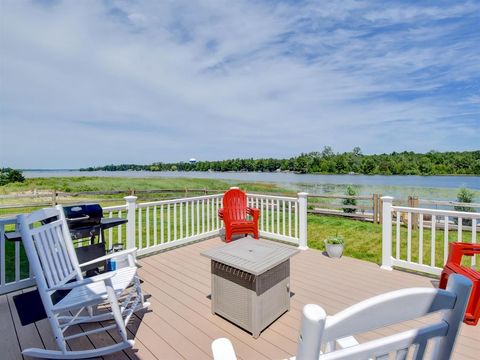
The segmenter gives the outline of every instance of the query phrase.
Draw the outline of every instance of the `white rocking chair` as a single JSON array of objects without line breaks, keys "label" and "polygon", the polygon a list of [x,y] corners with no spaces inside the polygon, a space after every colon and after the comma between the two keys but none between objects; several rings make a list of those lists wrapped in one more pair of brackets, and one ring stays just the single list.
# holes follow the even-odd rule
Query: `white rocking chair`
[{"label": "white rocking chair", "polygon": [[[332,316],[327,316],[324,310],[318,305],[310,304],[304,306],[296,360],[371,359],[389,359],[392,353],[395,359],[411,358],[423,360],[427,344],[432,339],[432,353],[429,358],[437,360],[445,360],[450,359],[459,328],[462,322],[472,285],[471,281],[465,277],[456,274],[451,276],[446,290],[430,288],[414,288],[395,291],[377,296],[356,304]],[[393,324],[417,318],[438,311],[442,312],[442,318],[437,322],[418,328],[359,344],[352,335],[369,331]],[[236,360],[236,355],[229,339],[221,338],[212,342],[212,349],[215,360]]]},{"label": "white rocking chair", "polygon": [[[84,264],[79,264],[62,208],[58,206],[54,208],[42,209],[27,215],[19,215],[17,219],[26,253],[49,321],[59,350],[28,348],[22,351],[23,355],[34,357],[57,359],[79,359],[100,356],[123,350],[134,346],[134,341],[127,338],[126,326],[133,312],[148,307],[149,303],[144,301],[135,263],[135,248],[111,254]],[[69,350],[66,341],[75,338],[116,328],[122,340],[120,343],[95,349],[76,351]],[[129,266],[89,278],[83,278],[81,266],[117,257],[127,257]],[[64,333],[70,326],[88,322],[106,321],[113,320],[113,324],[106,326],[99,326],[91,330],[68,335]],[[71,290],[64,298],[54,304],[51,295],[58,290]],[[103,313],[97,312],[97,305],[109,305],[110,309],[105,308]]]}]

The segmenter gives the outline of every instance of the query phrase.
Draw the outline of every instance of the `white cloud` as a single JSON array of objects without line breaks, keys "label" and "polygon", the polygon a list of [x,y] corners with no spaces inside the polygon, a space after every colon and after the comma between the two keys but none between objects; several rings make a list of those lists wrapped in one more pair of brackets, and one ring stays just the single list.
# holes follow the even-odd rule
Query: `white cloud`
[{"label": "white cloud", "polygon": [[465,149],[478,148],[478,100],[480,30],[467,25],[475,22],[475,10],[480,10],[478,4],[453,2],[431,7],[392,3],[386,11],[381,3],[352,1],[320,2],[177,1],[84,1],[32,2],[2,1],[2,25],[0,36],[1,67],[0,104],[1,128],[0,163],[17,167],[75,167],[111,163],[185,160],[192,156],[203,159],[251,156],[289,156],[331,145],[340,152],[359,145],[367,152],[387,152],[396,150]]}]

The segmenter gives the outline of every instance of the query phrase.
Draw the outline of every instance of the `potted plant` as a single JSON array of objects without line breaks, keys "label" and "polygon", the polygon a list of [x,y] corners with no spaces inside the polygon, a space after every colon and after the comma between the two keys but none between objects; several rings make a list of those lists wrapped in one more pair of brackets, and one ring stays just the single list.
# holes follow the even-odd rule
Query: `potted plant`
[{"label": "potted plant", "polygon": [[340,258],[342,255],[344,248],[344,239],[342,235],[338,235],[338,232],[336,235],[327,237],[324,241],[325,245],[326,251],[329,257],[334,258]]}]

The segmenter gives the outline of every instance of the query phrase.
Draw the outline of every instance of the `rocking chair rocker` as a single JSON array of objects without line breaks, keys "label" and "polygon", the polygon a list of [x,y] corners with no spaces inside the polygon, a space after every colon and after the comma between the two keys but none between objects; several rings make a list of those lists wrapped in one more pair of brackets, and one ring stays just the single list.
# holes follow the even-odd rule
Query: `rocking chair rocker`
[{"label": "rocking chair rocker", "polygon": [[[17,219],[28,260],[36,281],[40,296],[54,334],[59,350],[28,348],[22,351],[23,355],[34,357],[57,359],[79,359],[100,356],[116,352],[134,346],[134,341],[127,338],[126,325],[134,312],[148,307],[141,289],[134,258],[136,249],[131,249],[111,254],[84,264],[79,264],[61,205],[54,208],[42,209],[27,215],[19,215]],[[116,344],[88,350],[72,351],[67,348],[67,340],[112,329],[117,330],[122,341]],[[81,267],[99,261],[128,256],[128,266],[118,270],[87,278],[83,277]],[[113,320],[111,324],[80,332],[66,336],[65,332],[70,326],[90,322],[108,321]],[[60,290],[70,291],[63,299],[54,304],[52,300],[52,294]],[[110,308],[102,313],[97,312],[97,305],[107,304]]]}]

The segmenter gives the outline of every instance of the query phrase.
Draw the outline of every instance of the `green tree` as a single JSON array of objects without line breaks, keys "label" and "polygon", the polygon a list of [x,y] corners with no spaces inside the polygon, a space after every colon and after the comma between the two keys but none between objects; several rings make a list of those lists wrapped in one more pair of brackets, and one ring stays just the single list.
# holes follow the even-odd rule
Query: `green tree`
[{"label": "green tree", "polygon": [[[458,202],[467,203],[472,203],[474,199],[474,193],[471,191],[465,188],[461,188],[457,194],[457,200]],[[455,211],[470,212],[476,212],[475,208],[466,206],[454,206]],[[462,224],[464,225],[471,226],[472,224],[472,220],[470,219],[463,219]],[[455,225],[456,224],[458,224],[458,218],[454,218]]]},{"label": "green tree", "polygon": [[[354,198],[347,198],[342,200],[342,204],[344,205],[351,206],[356,206],[358,201]],[[357,190],[352,186],[350,185],[346,187],[345,195],[350,196],[356,196],[357,194]],[[344,213],[355,213],[357,209],[353,208],[347,207],[342,209]]]},{"label": "green tree", "polygon": [[22,182],[26,180],[23,176],[21,171],[15,169],[9,168],[1,168],[0,171],[0,185],[5,185],[9,183],[18,182]]}]

